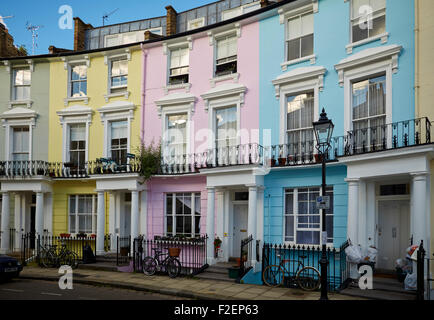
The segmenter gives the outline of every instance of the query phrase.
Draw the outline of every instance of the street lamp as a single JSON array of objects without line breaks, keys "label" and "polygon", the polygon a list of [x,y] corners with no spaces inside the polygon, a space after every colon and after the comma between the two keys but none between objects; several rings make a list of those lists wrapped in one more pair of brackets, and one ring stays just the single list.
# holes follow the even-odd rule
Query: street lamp
[{"label": "street lamp", "polygon": [[[327,114],[323,108],[319,121],[313,123],[314,130],[317,144],[316,147],[321,154],[322,164],[322,183],[321,196],[324,197],[326,189],[326,159],[327,153],[330,147],[330,143],[333,132],[334,126],[333,122],[327,118]],[[326,251],[327,238],[326,223],[326,218],[325,209],[321,209],[322,213],[322,256],[320,261],[321,269],[321,295],[320,300],[328,300],[327,291],[327,269],[328,263]]]}]

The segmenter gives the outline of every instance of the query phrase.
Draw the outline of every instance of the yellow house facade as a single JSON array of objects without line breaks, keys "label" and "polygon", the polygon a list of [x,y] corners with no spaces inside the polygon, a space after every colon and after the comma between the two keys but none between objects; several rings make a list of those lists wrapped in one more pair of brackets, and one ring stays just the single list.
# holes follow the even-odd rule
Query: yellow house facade
[{"label": "yellow house facade", "polygon": [[[434,63],[432,56],[434,49],[434,42],[433,38],[434,30],[434,21],[432,17],[434,14],[434,1],[428,0],[415,0],[416,10],[416,41],[415,45],[416,49],[416,64],[415,69],[416,75],[415,79],[416,117],[428,117],[429,121],[434,121],[434,110],[433,106],[434,96]],[[426,252],[431,258],[434,246],[434,239],[432,236],[434,233],[434,189],[431,187],[430,207],[431,211],[431,221],[430,226],[431,242],[430,244],[431,252]],[[431,175],[430,185],[434,186],[434,177]],[[431,171],[434,170],[434,160],[431,160]],[[431,272],[434,273],[434,265],[431,265]]]},{"label": "yellow house facade", "polygon": [[140,145],[142,64],[142,52],[139,45],[94,52],[76,52],[53,58],[50,65],[49,147],[48,162],[55,167],[52,182],[52,235],[75,234],[97,235],[97,253],[104,251],[104,236],[110,234],[112,238],[129,236],[136,237],[139,233],[139,214],[144,187],[137,169],[137,161],[134,157]]}]

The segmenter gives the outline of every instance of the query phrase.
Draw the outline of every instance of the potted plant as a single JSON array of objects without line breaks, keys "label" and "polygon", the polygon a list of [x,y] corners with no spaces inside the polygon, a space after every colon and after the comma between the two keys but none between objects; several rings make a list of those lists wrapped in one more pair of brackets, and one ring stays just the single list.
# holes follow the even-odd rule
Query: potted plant
[{"label": "potted plant", "polygon": [[59,235],[61,238],[70,238],[71,235],[67,233],[63,233]]},{"label": "potted plant", "polygon": [[315,159],[315,163],[316,162],[318,163],[322,161],[322,157],[321,154],[314,154]]},{"label": "potted plant", "polygon": [[281,149],[280,152],[278,160],[279,166],[285,166],[286,162],[286,158],[283,157],[283,152]]},{"label": "potted plant", "polygon": [[150,145],[146,146],[143,141],[139,149],[139,154],[137,157],[140,163],[140,175],[144,177],[145,181],[150,179],[153,175],[157,174],[159,169],[161,165],[161,143],[154,147],[154,141],[152,141]]},{"label": "potted plant", "polygon": [[96,237],[96,234],[92,234],[90,237],[93,239],[97,238]]},{"label": "potted plant", "polygon": [[88,236],[84,233],[82,232],[78,234],[77,233],[77,238],[85,238]]},{"label": "potted plant", "polygon": [[222,242],[221,238],[220,240],[219,237],[216,237],[214,241],[215,253],[215,258],[218,258],[218,250],[220,249]]}]

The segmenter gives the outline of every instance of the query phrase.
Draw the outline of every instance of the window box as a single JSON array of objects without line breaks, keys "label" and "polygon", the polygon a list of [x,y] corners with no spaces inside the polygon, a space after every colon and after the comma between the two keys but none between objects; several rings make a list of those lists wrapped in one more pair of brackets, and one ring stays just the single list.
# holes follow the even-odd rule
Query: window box
[{"label": "window box", "polygon": [[59,235],[61,239],[62,238],[70,238],[71,236],[72,235],[67,233],[63,233]]}]

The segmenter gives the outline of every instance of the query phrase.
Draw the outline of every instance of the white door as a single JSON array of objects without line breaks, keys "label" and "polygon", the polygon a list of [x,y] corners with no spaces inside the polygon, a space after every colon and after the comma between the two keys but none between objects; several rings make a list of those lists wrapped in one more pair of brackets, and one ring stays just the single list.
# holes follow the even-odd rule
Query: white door
[{"label": "white door", "polygon": [[405,250],[410,244],[410,228],[409,201],[405,200],[400,200],[396,201],[379,201],[378,210],[378,224],[377,228],[378,236],[378,248],[377,269],[394,270],[395,268],[395,263],[398,258],[405,258]]},{"label": "white door", "polygon": [[241,243],[242,240],[248,237],[247,227],[248,228],[248,204],[234,204],[233,217],[233,248],[232,257],[240,257]]}]

